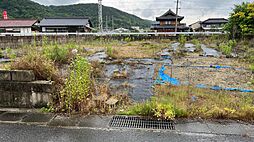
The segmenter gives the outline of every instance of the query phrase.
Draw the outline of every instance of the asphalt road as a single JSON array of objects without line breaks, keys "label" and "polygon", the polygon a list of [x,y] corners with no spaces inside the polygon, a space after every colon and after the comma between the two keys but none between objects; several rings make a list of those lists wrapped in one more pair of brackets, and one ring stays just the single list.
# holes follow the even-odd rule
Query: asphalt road
[{"label": "asphalt road", "polygon": [[52,127],[38,126],[15,124],[0,124],[0,142],[140,142],[172,142],[212,142],[216,141],[227,142],[240,142],[238,141],[245,142],[254,141],[254,139],[247,136],[227,135],[204,134],[198,133],[182,133],[174,131],[152,131],[128,129],[107,129],[85,128],[68,128]]}]

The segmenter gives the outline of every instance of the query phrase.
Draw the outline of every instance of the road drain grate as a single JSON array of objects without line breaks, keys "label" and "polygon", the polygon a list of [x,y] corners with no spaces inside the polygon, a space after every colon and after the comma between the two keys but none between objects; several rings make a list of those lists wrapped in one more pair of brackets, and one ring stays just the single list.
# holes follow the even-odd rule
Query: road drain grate
[{"label": "road drain grate", "polygon": [[160,129],[175,130],[175,126],[173,121],[165,120],[156,120],[147,118],[137,117],[117,116],[113,116],[113,117],[110,122],[109,126],[112,127],[129,128],[138,128],[155,129]]}]

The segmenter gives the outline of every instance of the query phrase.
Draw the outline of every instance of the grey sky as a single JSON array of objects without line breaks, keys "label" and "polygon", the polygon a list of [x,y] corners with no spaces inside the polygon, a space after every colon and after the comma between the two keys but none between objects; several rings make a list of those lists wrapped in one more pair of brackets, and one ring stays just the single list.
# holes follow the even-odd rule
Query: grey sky
[{"label": "grey sky", "polygon": [[[243,2],[251,2],[254,0],[180,0],[180,8],[179,15],[185,16],[184,22],[190,24],[199,20],[204,20],[210,17],[219,17],[228,18],[228,16],[235,4],[239,4]],[[175,11],[176,0],[103,0],[103,5],[107,6],[111,6],[131,14],[134,14],[142,18],[151,20],[155,20],[155,17],[159,16],[166,12],[170,8]],[[47,5],[64,5],[78,3],[97,3],[98,0],[32,0],[42,4]]]}]

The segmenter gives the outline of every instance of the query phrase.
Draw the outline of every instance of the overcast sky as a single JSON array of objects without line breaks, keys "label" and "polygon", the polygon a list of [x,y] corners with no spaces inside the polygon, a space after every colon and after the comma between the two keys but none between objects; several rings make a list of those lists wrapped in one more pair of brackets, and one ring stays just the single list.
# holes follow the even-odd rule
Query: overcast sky
[{"label": "overcast sky", "polygon": [[[180,6],[179,15],[185,16],[184,22],[190,24],[199,20],[204,20],[210,17],[219,17],[228,18],[228,16],[235,4],[239,4],[243,2],[253,2],[253,0],[180,0]],[[114,7],[121,10],[138,16],[142,18],[151,20],[155,20],[155,17],[159,16],[166,12],[169,8],[175,11],[176,0],[102,0],[103,5],[108,6]],[[32,0],[38,3],[46,5],[64,5],[82,3],[97,3],[98,0]]]}]

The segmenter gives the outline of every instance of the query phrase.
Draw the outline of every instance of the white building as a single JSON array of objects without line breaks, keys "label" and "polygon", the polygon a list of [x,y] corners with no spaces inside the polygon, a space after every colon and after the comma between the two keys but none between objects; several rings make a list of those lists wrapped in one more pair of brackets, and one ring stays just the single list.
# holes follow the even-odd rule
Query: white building
[{"label": "white building", "polygon": [[39,21],[35,20],[32,20],[28,19],[30,20],[20,19],[10,19],[6,20],[0,20],[0,32],[16,33],[27,34],[31,34],[33,29],[33,26]]}]

